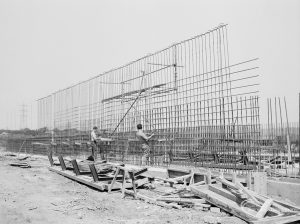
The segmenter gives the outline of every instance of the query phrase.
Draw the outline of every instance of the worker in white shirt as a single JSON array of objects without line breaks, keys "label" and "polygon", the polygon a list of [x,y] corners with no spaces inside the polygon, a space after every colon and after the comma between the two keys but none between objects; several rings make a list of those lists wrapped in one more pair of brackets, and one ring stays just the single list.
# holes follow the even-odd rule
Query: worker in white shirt
[{"label": "worker in white shirt", "polygon": [[[97,158],[98,145],[98,141],[101,140],[101,137],[96,135],[98,135],[98,128],[95,126],[94,126],[91,133],[91,140],[92,152],[92,156],[88,158],[90,159],[88,160],[96,160]],[[100,148],[100,153],[101,159],[104,159],[104,156],[102,152],[101,154],[101,150]]]}]

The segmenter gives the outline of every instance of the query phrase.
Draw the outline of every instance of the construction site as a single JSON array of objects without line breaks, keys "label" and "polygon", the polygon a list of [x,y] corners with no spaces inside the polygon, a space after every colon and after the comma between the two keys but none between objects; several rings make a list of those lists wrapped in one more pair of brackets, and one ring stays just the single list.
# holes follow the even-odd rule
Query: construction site
[{"label": "construction site", "polygon": [[[2,173],[1,178],[9,180],[9,184],[0,181],[0,196],[2,200],[21,201],[25,203],[12,208],[1,203],[0,217],[4,217],[0,223],[61,223],[64,219],[64,223],[300,223],[300,127],[298,122],[289,122],[289,113],[285,97],[276,96],[267,99],[267,120],[262,120],[260,89],[260,78],[259,57],[231,64],[227,24],[221,24],[208,31],[160,50],[76,84],[54,92],[37,100],[37,133],[29,135],[18,135],[2,134],[0,138],[0,157]],[[138,124],[142,124],[142,129],[147,136],[154,135],[147,143],[150,151],[148,157],[143,161],[144,152],[141,146],[141,140],[136,136]],[[91,160],[94,144],[90,134],[95,126],[99,139]],[[48,198],[42,199],[24,188],[28,185]],[[16,186],[15,192],[5,193]],[[300,96],[299,92],[299,122],[300,116]],[[36,196],[36,204],[31,201]]]}]

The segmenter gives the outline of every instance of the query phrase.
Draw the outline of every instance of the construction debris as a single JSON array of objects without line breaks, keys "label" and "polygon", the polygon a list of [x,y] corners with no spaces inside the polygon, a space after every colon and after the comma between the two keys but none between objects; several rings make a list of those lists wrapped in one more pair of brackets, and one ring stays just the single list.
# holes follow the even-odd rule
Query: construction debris
[{"label": "construction debris", "polygon": [[26,162],[14,162],[10,163],[10,166],[14,166],[22,168],[31,168],[31,166]]},{"label": "construction debris", "polygon": [[[74,180],[98,189],[104,191],[120,190],[122,193],[122,198],[129,196],[149,203],[168,208],[173,208],[177,209],[186,208],[191,208],[204,211],[210,211],[219,213],[223,210],[244,220],[250,223],[288,223],[294,221],[300,221],[300,208],[259,194],[252,191],[238,181],[233,182],[226,180],[222,174],[218,176],[212,175],[210,171],[205,174],[191,172],[187,174],[183,171],[179,171],[168,169],[168,178],[157,177],[150,174],[147,168],[138,168],[128,167],[123,164],[112,164],[102,161],[96,164],[100,169],[96,169],[94,164],[89,164],[90,172],[85,171],[84,173],[80,170],[76,160],[71,161],[73,167],[69,166],[69,171],[64,164],[64,160],[60,155],[59,160],[62,162],[59,167],[52,166],[48,169]],[[101,175],[101,166],[109,166],[113,167],[110,171]]]},{"label": "construction debris", "polygon": [[6,153],[5,156],[9,156],[13,157],[13,162],[10,162],[9,165],[12,166],[23,168],[31,168],[31,165],[26,161],[24,161],[31,157],[27,155],[20,156],[19,154],[18,156],[14,153]]},{"label": "construction debris", "polygon": [[219,184],[206,185],[202,186],[190,186],[190,190],[194,193],[200,197],[204,198],[210,203],[242,219],[248,222],[255,223],[287,223],[300,220],[300,208],[295,206],[290,205],[258,194],[244,187],[242,184],[238,183],[234,184],[228,181],[223,178],[217,178]]}]

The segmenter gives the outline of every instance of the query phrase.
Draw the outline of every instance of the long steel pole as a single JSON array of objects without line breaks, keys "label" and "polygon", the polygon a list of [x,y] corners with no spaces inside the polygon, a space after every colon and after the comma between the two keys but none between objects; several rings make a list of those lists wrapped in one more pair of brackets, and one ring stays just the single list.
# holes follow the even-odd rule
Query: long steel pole
[{"label": "long steel pole", "polygon": [[291,154],[291,150],[290,137],[289,123],[287,110],[286,101],[285,97],[284,96],[285,110],[286,115],[287,129],[287,140],[288,156],[288,161],[290,162],[292,158]]}]

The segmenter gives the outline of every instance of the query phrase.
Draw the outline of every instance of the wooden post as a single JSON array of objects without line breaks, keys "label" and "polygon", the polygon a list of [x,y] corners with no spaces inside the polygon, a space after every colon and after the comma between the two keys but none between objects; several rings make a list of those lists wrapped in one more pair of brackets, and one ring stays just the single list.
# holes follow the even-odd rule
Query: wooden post
[{"label": "wooden post", "polygon": [[71,161],[73,168],[73,170],[76,175],[76,176],[80,175],[80,171],[76,160],[75,159]]},{"label": "wooden post", "polygon": [[135,177],[133,173],[134,172],[129,172],[130,177],[132,181],[133,190],[134,194],[133,195],[135,199],[136,197],[136,192],[137,194],[135,183]]},{"label": "wooden post", "polygon": [[52,153],[51,155],[49,152],[48,157],[50,164],[51,167],[52,165],[53,167],[54,163],[52,156]]},{"label": "wooden post", "polygon": [[194,184],[194,171],[193,173],[192,171],[191,176],[189,184],[190,185]]},{"label": "wooden post", "polygon": [[66,169],[66,166],[62,156],[60,156],[62,155],[58,156],[59,162],[60,160],[60,165],[63,171],[67,170]]},{"label": "wooden post", "polygon": [[298,141],[298,152],[299,166],[299,176],[300,174],[300,92],[299,94],[299,121],[298,126],[299,126]]},{"label": "wooden post", "polygon": [[206,184],[211,184],[211,172],[209,169],[208,171],[205,177],[206,177]]},{"label": "wooden post", "polygon": [[122,169],[120,170],[123,176],[122,177],[122,198],[126,197],[125,196],[125,192],[126,178],[126,170]]},{"label": "wooden post", "polygon": [[263,195],[267,195],[267,176],[265,172],[256,172],[254,173],[253,174],[254,183],[253,190],[257,193]]},{"label": "wooden post", "polygon": [[285,110],[286,115],[287,129],[287,141],[288,157],[288,162],[291,162],[292,161],[291,148],[290,137],[289,122],[288,118],[287,109],[285,97],[284,96]]},{"label": "wooden post", "polygon": [[251,190],[251,173],[247,173],[246,180],[246,184],[248,189]]},{"label": "wooden post", "polygon": [[99,181],[97,172],[95,167],[94,164],[90,164],[89,167],[92,175],[95,182],[98,182]]},{"label": "wooden post", "polygon": [[114,177],[112,181],[110,187],[109,185],[108,193],[110,193],[115,182],[120,171],[120,169],[118,166]]},{"label": "wooden post", "polygon": [[236,181],[236,173],[234,171],[232,174],[232,183],[234,183],[235,185]]}]

